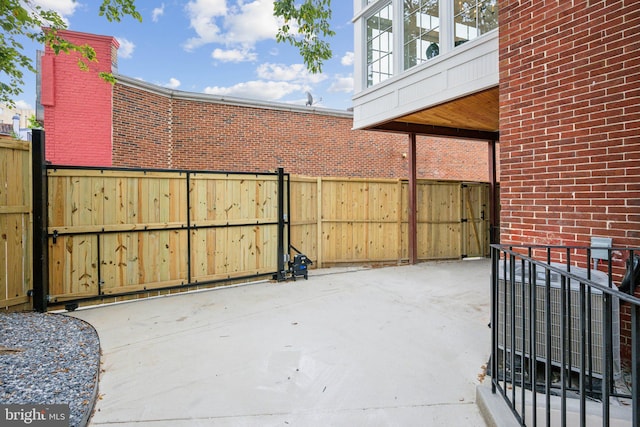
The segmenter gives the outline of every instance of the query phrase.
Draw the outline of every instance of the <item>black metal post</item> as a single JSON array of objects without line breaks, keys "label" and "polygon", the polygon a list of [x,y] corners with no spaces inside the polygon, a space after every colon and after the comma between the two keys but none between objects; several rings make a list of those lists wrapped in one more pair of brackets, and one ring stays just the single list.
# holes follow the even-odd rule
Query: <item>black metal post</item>
[{"label": "black metal post", "polygon": [[[490,247],[491,253],[491,318],[490,322],[491,332],[491,354],[490,358],[491,386],[491,390],[494,395],[496,392],[496,387],[498,376],[498,335],[499,321],[498,312],[499,308],[498,304],[499,300],[499,272],[500,250],[495,247]],[[504,278],[505,287],[506,289],[506,275]]]},{"label": "black metal post", "polygon": [[551,426],[551,399],[552,377],[552,367],[551,363],[552,357],[552,353],[551,349],[552,341],[551,332],[553,328],[552,323],[552,307],[551,300],[552,296],[551,289],[551,276],[549,266],[551,263],[551,255],[550,248],[547,248],[546,252],[545,283],[545,303],[545,332],[546,330],[545,339],[545,393],[546,426]]},{"label": "black metal post", "polygon": [[48,198],[47,173],[45,151],[45,134],[43,130],[33,128],[32,133],[32,178],[33,244],[33,309],[39,312],[46,312],[48,303],[49,288],[48,247],[48,212],[47,208]]},{"label": "black metal post", "polygon": [[632,354],[631,366],[632,370],[632,418],[633,420],[632,425],[640,425],[640,306],[633,304],[631,308]]},{"label": "black metal post", "polygon": [[284,213],[285,208],[284,203],[284,172],[283,168],[278,168],[278,229],[277,266],[278,270],[275,277],[277,281],[283,281],[286,279],[285,262],[285,247],[284,243],[285,225]]},{"label": "black metal post", "polygon": [[[537,350],[538,346],[537,327],[538,316],[537,307],[537,293],[538,289],[536,264],[530,262],[529,275],[531,306],[531,336],[530,347],[532,356],[531,357],[531,374],[532,406],[532,425],[537,427],[537,401],[538,393],[535,392],[537,384]],[[530,259],[532,256],[532,251],[529,247],[528,254]]]},{"label": "black metal post", "polygon": [[287,242],[285,246],[287,255],[291,256],[291,245],[292,247],[291,238],[291,221],[292,223],[291,216],[291,178],[290,174],[286,174],[287,180],[286,195],[287,199],[286,206],[286,238]]},{"label": "black metal post", "polygon": [[[586,425],[586,374],[586,345],[587,341],[586,312],[586,288],[584,283],[580,283],[580,299],[579,308],[580,312],[579,316],[580,328],[580,375],[579,384],[580,406],[580,425]],[[590,256],[590,252],[587,257],[588,265],[591,265]],[[588,275],[590,275],[590,269],[588,269]]]}]

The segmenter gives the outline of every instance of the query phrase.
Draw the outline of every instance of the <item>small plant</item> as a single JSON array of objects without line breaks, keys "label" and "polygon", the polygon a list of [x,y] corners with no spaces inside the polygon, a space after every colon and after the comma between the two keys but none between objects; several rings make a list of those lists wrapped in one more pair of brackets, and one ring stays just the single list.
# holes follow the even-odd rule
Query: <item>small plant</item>
[{"label": "small plant", "polygon": [[36,119],[35,115],[30,115],[32,116],[28,117],[27,123],[27,127],[33,129],[44,129],[43,125],[40,121]]}]

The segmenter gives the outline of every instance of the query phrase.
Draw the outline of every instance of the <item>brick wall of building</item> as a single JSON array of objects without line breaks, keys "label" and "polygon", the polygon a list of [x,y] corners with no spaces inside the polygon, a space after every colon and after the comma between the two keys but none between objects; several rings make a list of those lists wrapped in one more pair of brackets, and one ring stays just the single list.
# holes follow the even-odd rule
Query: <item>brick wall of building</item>
[{"label": "brick wall of building", "polygon": [[44,108],[44,126],[46,130],[46,155],[48,160],[56,164],[68,165],[111,166],[112,85],[99,78],[99,72],[112,72],[112,50],[118,47],[117,41],[112,37],[65,31],[60,31],[60,35],[73,42],[80,45],[88,44],[93,47],[96,53],[97,62],[89,62],[89,71],[81,71],[78,65],[79,54],[75,53],[55,55],[49,47],[45,48],[45,55],[42,60],[42,83],[41,102]]},{"label": "brick wall of building", "polygon": [[637,29],[640,25],[640,1],[572,1],[541,0],[534,2],[500,1],[500,60],[501,242],[552,244],[589,244],[591,236],[612,237],[614,246],[640,246],[640,40]]},{"label": "brick wall of building", "polygon": [[[48,48],[42,61],[41,99],[45,112],[47,161],[62,165],[197,169],[233,171],[270,171],[282,166],[289,173],[313,176],[388,178],[408,178],[408,139],[407,135],[352,130],[352,115],[347,112],[248,101],[226,101],[214,96],[170,90],[123,76],[112,86],[98,76],[99,71],[112,71],[112,55],[119,45],[113,37],[68,31],[63,31],[64,37],[79,44],[89,43],[96,51],[98,62],[90,64],[90,71],[81,71],[77,64],[77,54],[55,56]],[[417,169],[419,178],[450,180],[488,181],[488,147],[485,141],[459,141],[448,139],[436,139],[422,136],[418,138]]]},{"label": "brick wall of building", "polygon": [[[589,245],[591,236],[611,237],[614,247],[640,247],[640,38],[637,30],[640,25],[640,1],[569,1],[541,0],[534,2],[500,1],[500,108],[501,168],[501,243]],[[630,356],[630,316],[628,305],[621,307],[621,342],[623,359]],[[624,270],[624,261],[613,253],[614,283],[619,284]]]},{"label": "brick wall of building", "polygon": [[116,83],[113,94],[113,150],[112,154],[113,166],[156,168],[164,169],[172,168],[170,155],[172,138],[171,127],[171,108],[172,102],[170,98],[143,91],[138,90]]},{"label": "brick wall of building", "polygon": [[[114,89],[113,127],[114,131],[113,164],[117,166],[264,172],[283,167],[289,173],[313,176],[392,178],[408,178],[408,136],[400,134],[352,130],[352,116],[346,112],[314,112],[298,108],[283,108],[222,103],[206,97],[173,96],[171,91],[155,90],[147,84],[138,85],[130,81],[126,84],[117,83]],[[418,137],[417,170],[419,178],[453,180],[488,181],[488,148],[486,142],[464,141]]]}]

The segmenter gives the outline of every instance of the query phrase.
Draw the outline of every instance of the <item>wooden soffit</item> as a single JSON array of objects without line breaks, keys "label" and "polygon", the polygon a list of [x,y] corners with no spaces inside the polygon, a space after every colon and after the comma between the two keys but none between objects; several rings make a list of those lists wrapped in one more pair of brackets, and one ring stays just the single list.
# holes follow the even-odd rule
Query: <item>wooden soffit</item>
[{"label": "wooden soffit", "polygon": [[486,90],[406,115],[376,126],[372,129],[398,132],[407,132],[465,138],[497,140],[499,127],[499,91],[497,87]]}]

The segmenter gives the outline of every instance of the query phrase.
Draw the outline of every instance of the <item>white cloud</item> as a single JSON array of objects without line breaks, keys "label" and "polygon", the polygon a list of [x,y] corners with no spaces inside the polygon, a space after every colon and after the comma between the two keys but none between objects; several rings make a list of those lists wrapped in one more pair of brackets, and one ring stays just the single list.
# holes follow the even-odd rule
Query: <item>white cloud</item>
[{"label": "white cloud", "polygon": [[171,77],[173,78],[170,78],[168,83],[164,84],[165,87],[172,89],[177,89],[181,84],[181,83],[178,79]]},{"label": "white cloud", "polygon": [[[294,64],[290,65],[270,63],[262,63],[256,69],[256,73],[259,79],[241,83],[228,87],[223,87],[217,86],[205,88],[204,92],[208,94],[223,95],[252,99],[257,99],[273,101],[278,101],[287,96],[293,94],[303,94],[307,91],[312,92],[314,85],[329,78],[324,74],[310,74],[303,64]],[[305,104],[306,98],[290,101],[297,104]]]},{"label": "white cloud", "polygon": [[229,14],[227,14],[224,21],[225,35],[225,41],[229,44],[240,44],[244,46],[252,46],[259,41],[263,40],[274,39],[277,32],[278,25],[278,21],[273,13],[273,1],[257,0],[249,3],[238,1],[238,7],[232,8]]},{"label": "white cloud", "polygon": [[213,58],[222,62],[241,62],[254,61],[257,59],[257,55],[255,52],[247,50],[233,49],[224,50],[217,48],[211,53]]},{"label": "white cloud", "polygon": [[352,66],[354,62],[354,52],[346,52],[344,56],[341,59],[341,64],[345,66]]},{"label": "white cloud", "polygon": [[159,7],[153,9],[152,14],[152,21],[154,22],[158,22],[160,15],[161,17],[164,13],[165,4],[163,2],[162,5]]},{"label": "white cloud", "polygon": [[208,94],[221,95],[225,95],[244,98],[267,100],[272,101],[279,100],[285,96],[293,93],[305,91],[307,88],[302,85],[285,82],[263,81],[250,81],[241,83],[229,87],[208,87],[203,91]]},{"label": "white cloud", "polygon": [[74,14],[75,11],[79,4],[79,3],[73,0],[32,0],[32,3],[41,7],[47,10],[52,10],[56,12],[65,19]]},{"label": "white cloud", "polygon": [[227,47],[239,47],[246,51],[252,50],[256,43],[262,40],[274,39],[278,26],[278,21],[273,14],[273,0],[257,0],[250,2],[238,0],[228,8],[226,0],[191,0],[185,8],[190,20],[190,26],[195,30],[196,36],[189,39],[184,43],[184,48],[189,51],[204,45],[214,43],[221,44]]},{"label": "white cloud", "polygon": [[28,110],[33,109],[33,106],[26,101],[22,100],[18,100],[16,101],[15,102],[15,108],[19,110]]},{"label": "white cloud", "polygon": [[79,5],[79,3],[73,0],[32,0],[33,5],[40,6],[44,9],[53,11],[57,13],[68,26],[69,24],[69,19],[74,13]]},{"label": "white cloud", "polygon": [[328,89],[328,92],[333,93],[341,92],[348,93],[353,93],[354,87],[354,80],[352,76],[342,77],[340,76],[336,76],[335,79]]},{"label": "white cloud", "polygon": [[313,84],[318,83],[327,79],[326,74],[313,74],[309,73],[303,64],[295,64],[289,65],[269,63],[262,63],[257,69],[258,76],[262,79],[270,80],[303,82]]},{"label": "white cloud", "polygon": [[223,16],[227,13],[226,0],[197,0],[193,1],[189,1],[185,7],[190,20],[190,25],[195,31],[198,36],[188,39],[184,46],[186,50],[190,51],[200,46],[207,44],[221,41],[220,28],[216,22],[216,18]]},{"label": "white cloud", "polygon": [[135,49],[135,44],[132,42],[124,38],[116,37],[116,39],[120,45],[118,51],[118,57],[124,59],[131,58]]}]

